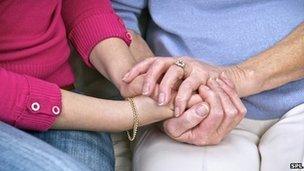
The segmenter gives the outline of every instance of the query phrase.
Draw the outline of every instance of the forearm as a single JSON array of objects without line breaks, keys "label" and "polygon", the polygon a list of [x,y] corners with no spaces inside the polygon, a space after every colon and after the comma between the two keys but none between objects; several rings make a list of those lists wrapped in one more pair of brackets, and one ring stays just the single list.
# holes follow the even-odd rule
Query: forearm
[{"label": "forearm", "polygon": [[134,58],[130,52],[129,48],[125,43],[125,42],[120,39],[116,38],[111,38],[103,41],[96,45],[93,49],[90,55],[90,61],[99,72],[113,83],[119,88],[123,82],[122,83],[122,78],[123,76],[136,62]]},{"label": "forearm", "polygon": [[141,36],[130,30],[129,31],[132,35],[132,42],[129,48],[121,39],[113,38],[107,39],[101,42],[94,47],[91,53],[90,57],[90,61],[99,72],[116,85],[119,89],[123,83],[122,80],[123,75],[130,69],[138,62],[146,58],[154,56],[151,50],[145,41]]},{"label": "forearm", "polygon": [[[62,111],[61,113],[55,122],[52,129],[68,129],[77,130],[100,131],[105,131],[114,132],[127,130],[132,129],[133,123],[133,118],[132,111],[130,105],[127,101],[118,101],[99,99],[78,94],[62,90]],[[138,111],[140,123],[141,125],[145,125],[159,121],[173,116],[173,111],[168,107],[160,107],[151,99],[147,97],[135,97],[135,103]]]},{"label": "forearm", "polygon": [[299,25],[293,32],[284,39],[271,48],[263,52],[236,66],[237,68],[239,77],[246,77],[242,79],[244,83],[240,83],[241,87],[237,87],[239,92],[240,96],[246,96],[273,89],[283,85],[292,81],[298,80],[304,78],[304,24]]}]

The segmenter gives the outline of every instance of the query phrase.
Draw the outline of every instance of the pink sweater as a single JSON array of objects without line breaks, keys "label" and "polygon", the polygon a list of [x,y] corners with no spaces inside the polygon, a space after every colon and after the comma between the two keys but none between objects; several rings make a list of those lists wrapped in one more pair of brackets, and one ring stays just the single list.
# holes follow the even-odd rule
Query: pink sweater
[{"label": "pink sweater", "polygon": [[81,56],[86,64],[90,66],[89,57],[90,52],[97,43],[109,37],[117,37],[122,39],[128,44],[130,44],[131,39],[125,28],[121,19],[113,12],[109,0],[50,0],[46,1],[28,0],[1,0],[0,3],[0,108],[0,120],[19,128],[32,130],[45,131],[51,127],[61,110],[61,98],[60,87],[71,85],[74,81],[74,77],[70,66],[68,62],[70,51],[68,43],[68,39],[70,40]]}]

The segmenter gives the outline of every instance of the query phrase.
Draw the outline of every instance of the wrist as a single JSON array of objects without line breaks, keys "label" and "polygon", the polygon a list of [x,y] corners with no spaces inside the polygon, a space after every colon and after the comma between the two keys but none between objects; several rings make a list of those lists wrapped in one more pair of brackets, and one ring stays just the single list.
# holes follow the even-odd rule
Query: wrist
[{"label": "wrist", "polygon": [[141,125],[145,125],[153,123],[166,119],[173,117],[173,110],[172,110],[167,106],[159,106],[156,101],[155,101],[151,98],[144,96],[138,96],[134,98],[134,100],[139,116]]},{"label": "wrist", "polygon": [[229,66],[231,67],[226,67],[224,70],[224,74],[234,83],[235,89],[240,97],[244,97],[259,93],[259,92],[263,91],[263,86],[264,80],[263,75],[260,75],[257,70],[249,66],[244,65],[242,64],[238,64],[240,65]]}]

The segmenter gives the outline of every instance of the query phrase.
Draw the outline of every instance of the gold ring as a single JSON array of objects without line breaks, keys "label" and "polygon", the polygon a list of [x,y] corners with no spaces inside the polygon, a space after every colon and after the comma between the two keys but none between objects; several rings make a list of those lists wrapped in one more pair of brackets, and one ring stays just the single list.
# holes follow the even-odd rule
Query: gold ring
[{"label": "gold ring", "polygon": [[187,66],[186,65],[184,61],[180,59],[178,60],[174,63],[174,64],[179,67],[183,69]]}]

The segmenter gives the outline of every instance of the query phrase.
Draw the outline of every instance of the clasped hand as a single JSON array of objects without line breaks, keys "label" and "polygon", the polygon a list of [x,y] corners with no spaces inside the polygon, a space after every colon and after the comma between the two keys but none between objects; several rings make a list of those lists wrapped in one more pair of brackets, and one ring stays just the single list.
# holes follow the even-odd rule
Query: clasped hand
[{"label": "clasped hand", "polygon": [[[188,57],[177,58],[167,57],[156,57],[149,58],[137,64],[124,76],[123,81],[127,84],[131,84],[135,82],[141,86],[140,90],[125,90],[125,92],[130,92],[134,95],[142,94],[151,97],[157,101],[159,105],[166,105],[171,104],[175,113],[175,117],[168,119],[163,122],[163,129],[166,134],[172,138],[178,141],[196,145],[214,145],[219,143],[232,129],[236,127],[243,118],[246,112],[246,109],[239,97],[235,87],[235,83],[231,79],[233,75],[228,76],[226,70],[231,69],[228,67],[216,67]],[[183,68],[173,64],[179,59],[183,61],[187,65]]]}]

